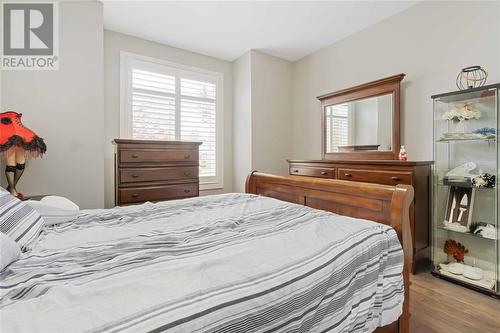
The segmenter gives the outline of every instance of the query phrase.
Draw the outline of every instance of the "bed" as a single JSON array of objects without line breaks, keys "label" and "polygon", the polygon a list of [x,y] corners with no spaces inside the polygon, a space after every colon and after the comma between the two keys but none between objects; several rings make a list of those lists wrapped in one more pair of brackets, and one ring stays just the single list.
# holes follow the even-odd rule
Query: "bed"
[{"label": "bed", "polygon": [[328,332],[408,332],[408,278],[411,256],[408,213],[413,188],[406,186],[387,186],[297,177],[284,177],[252,172],[247,179],[246,194],[228,194],[83,212],[76,221],[45,229],[34,248],[0,274],[1,332]]}]

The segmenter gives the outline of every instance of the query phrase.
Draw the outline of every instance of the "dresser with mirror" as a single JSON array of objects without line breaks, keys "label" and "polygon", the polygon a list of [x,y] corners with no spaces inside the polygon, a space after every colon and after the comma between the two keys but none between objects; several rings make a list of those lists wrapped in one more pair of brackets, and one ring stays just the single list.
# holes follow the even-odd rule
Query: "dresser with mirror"
[{"label": "dresser with mirror", "polygon": [[[401,82],[405,75],[399,74],[393,76],[323,95],[317,97],[321,103],[321,145],[322,159],[312,160],[288,160],[290,175],[325,178],[390,185],[405,184],[412,185],[415,190],[415,197],[410,212],[410,220],[413,242],[413,273],[428,265],[431,253],[430,238],[431,204],[430,200],[431,186],[431,161],[399,161],[400,139],[400,100]],[[374,211],[381,207],[373,207]]]}]

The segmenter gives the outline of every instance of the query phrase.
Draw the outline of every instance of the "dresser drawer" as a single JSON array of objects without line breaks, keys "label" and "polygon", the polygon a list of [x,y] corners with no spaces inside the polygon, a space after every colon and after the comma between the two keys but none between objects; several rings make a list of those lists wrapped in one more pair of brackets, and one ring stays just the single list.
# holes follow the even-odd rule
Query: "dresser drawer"
[{"label": "dresser drawer", "polygon": [[119,150],[119,161],[123,163],[147,163],[181,161],[198,161],[198,150],[131,150]]},{"label": "dresser drawer", "polygon": [[120,183],[127,183],[150,182],[159,181],[182,180],[189,179],[198,178],[198,167],[166,167],[162,168],[123,168],[119,169],[120,177]]},{"label": "dresser drawer", "polygon": [[147,187],[127,188],[119,189],[120,204],[150,201],[159,201],[180,198],[198,196],[198,184],[183,184],[181,185],[172,185],[152,187]]},{"label": "dresser drawer", "polygon": [[338,168],[338,179],[374,183],[389,185],[406,184],[412,184],[412,172],[388,171],[380,171],[364,170],[356,169]]},{"label": "dresser drawer", "polygon": [[311,177],[332,178],[336,177],[335,176],[335,169],[333,168],[327,168],[305,167],[298,167],[291,165],[289,171],[290,175],[310,176]]}]

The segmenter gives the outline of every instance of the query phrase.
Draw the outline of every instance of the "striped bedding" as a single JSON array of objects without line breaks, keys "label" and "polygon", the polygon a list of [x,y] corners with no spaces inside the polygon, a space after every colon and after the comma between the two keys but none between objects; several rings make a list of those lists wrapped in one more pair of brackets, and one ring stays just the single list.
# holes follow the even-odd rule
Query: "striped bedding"
[{"label": "striped bedding", "polygon": [[32,250],[0,274],[0,304],[1,332],[256,332],[368,332],[395,321],[402,312],[403,291],[402,274],[403,254],[395,231],[387,226],[364,220],[350,218],[269,198],[246,194],[226,194],[102,210],[84,210],[75,222],[46,228]]}]

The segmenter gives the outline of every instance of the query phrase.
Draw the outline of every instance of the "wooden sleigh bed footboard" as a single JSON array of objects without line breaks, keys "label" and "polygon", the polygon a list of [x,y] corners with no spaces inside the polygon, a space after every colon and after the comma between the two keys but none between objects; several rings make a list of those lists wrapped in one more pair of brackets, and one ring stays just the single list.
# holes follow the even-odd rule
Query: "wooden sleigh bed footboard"
[{"label": "wooden sleigh bed footboard", "polygon": [[348,216],[370,220],[388,225],[395,229],[404,251],[404,263],[403,276],[405,289],[404,296],[403,312],[399,320],[391,324],[377,329],[375,333],[409,333],[409,288],[410,284],[409,277],[412,264],[412,244],[410,230],[409,213],[410,205],[413,200],[413,187],[408,185],[389,186],[374,184],[296,176],[279,176],[261,173],[254,171],[249,174],[246,183],[246,192],[270,197]]}]

